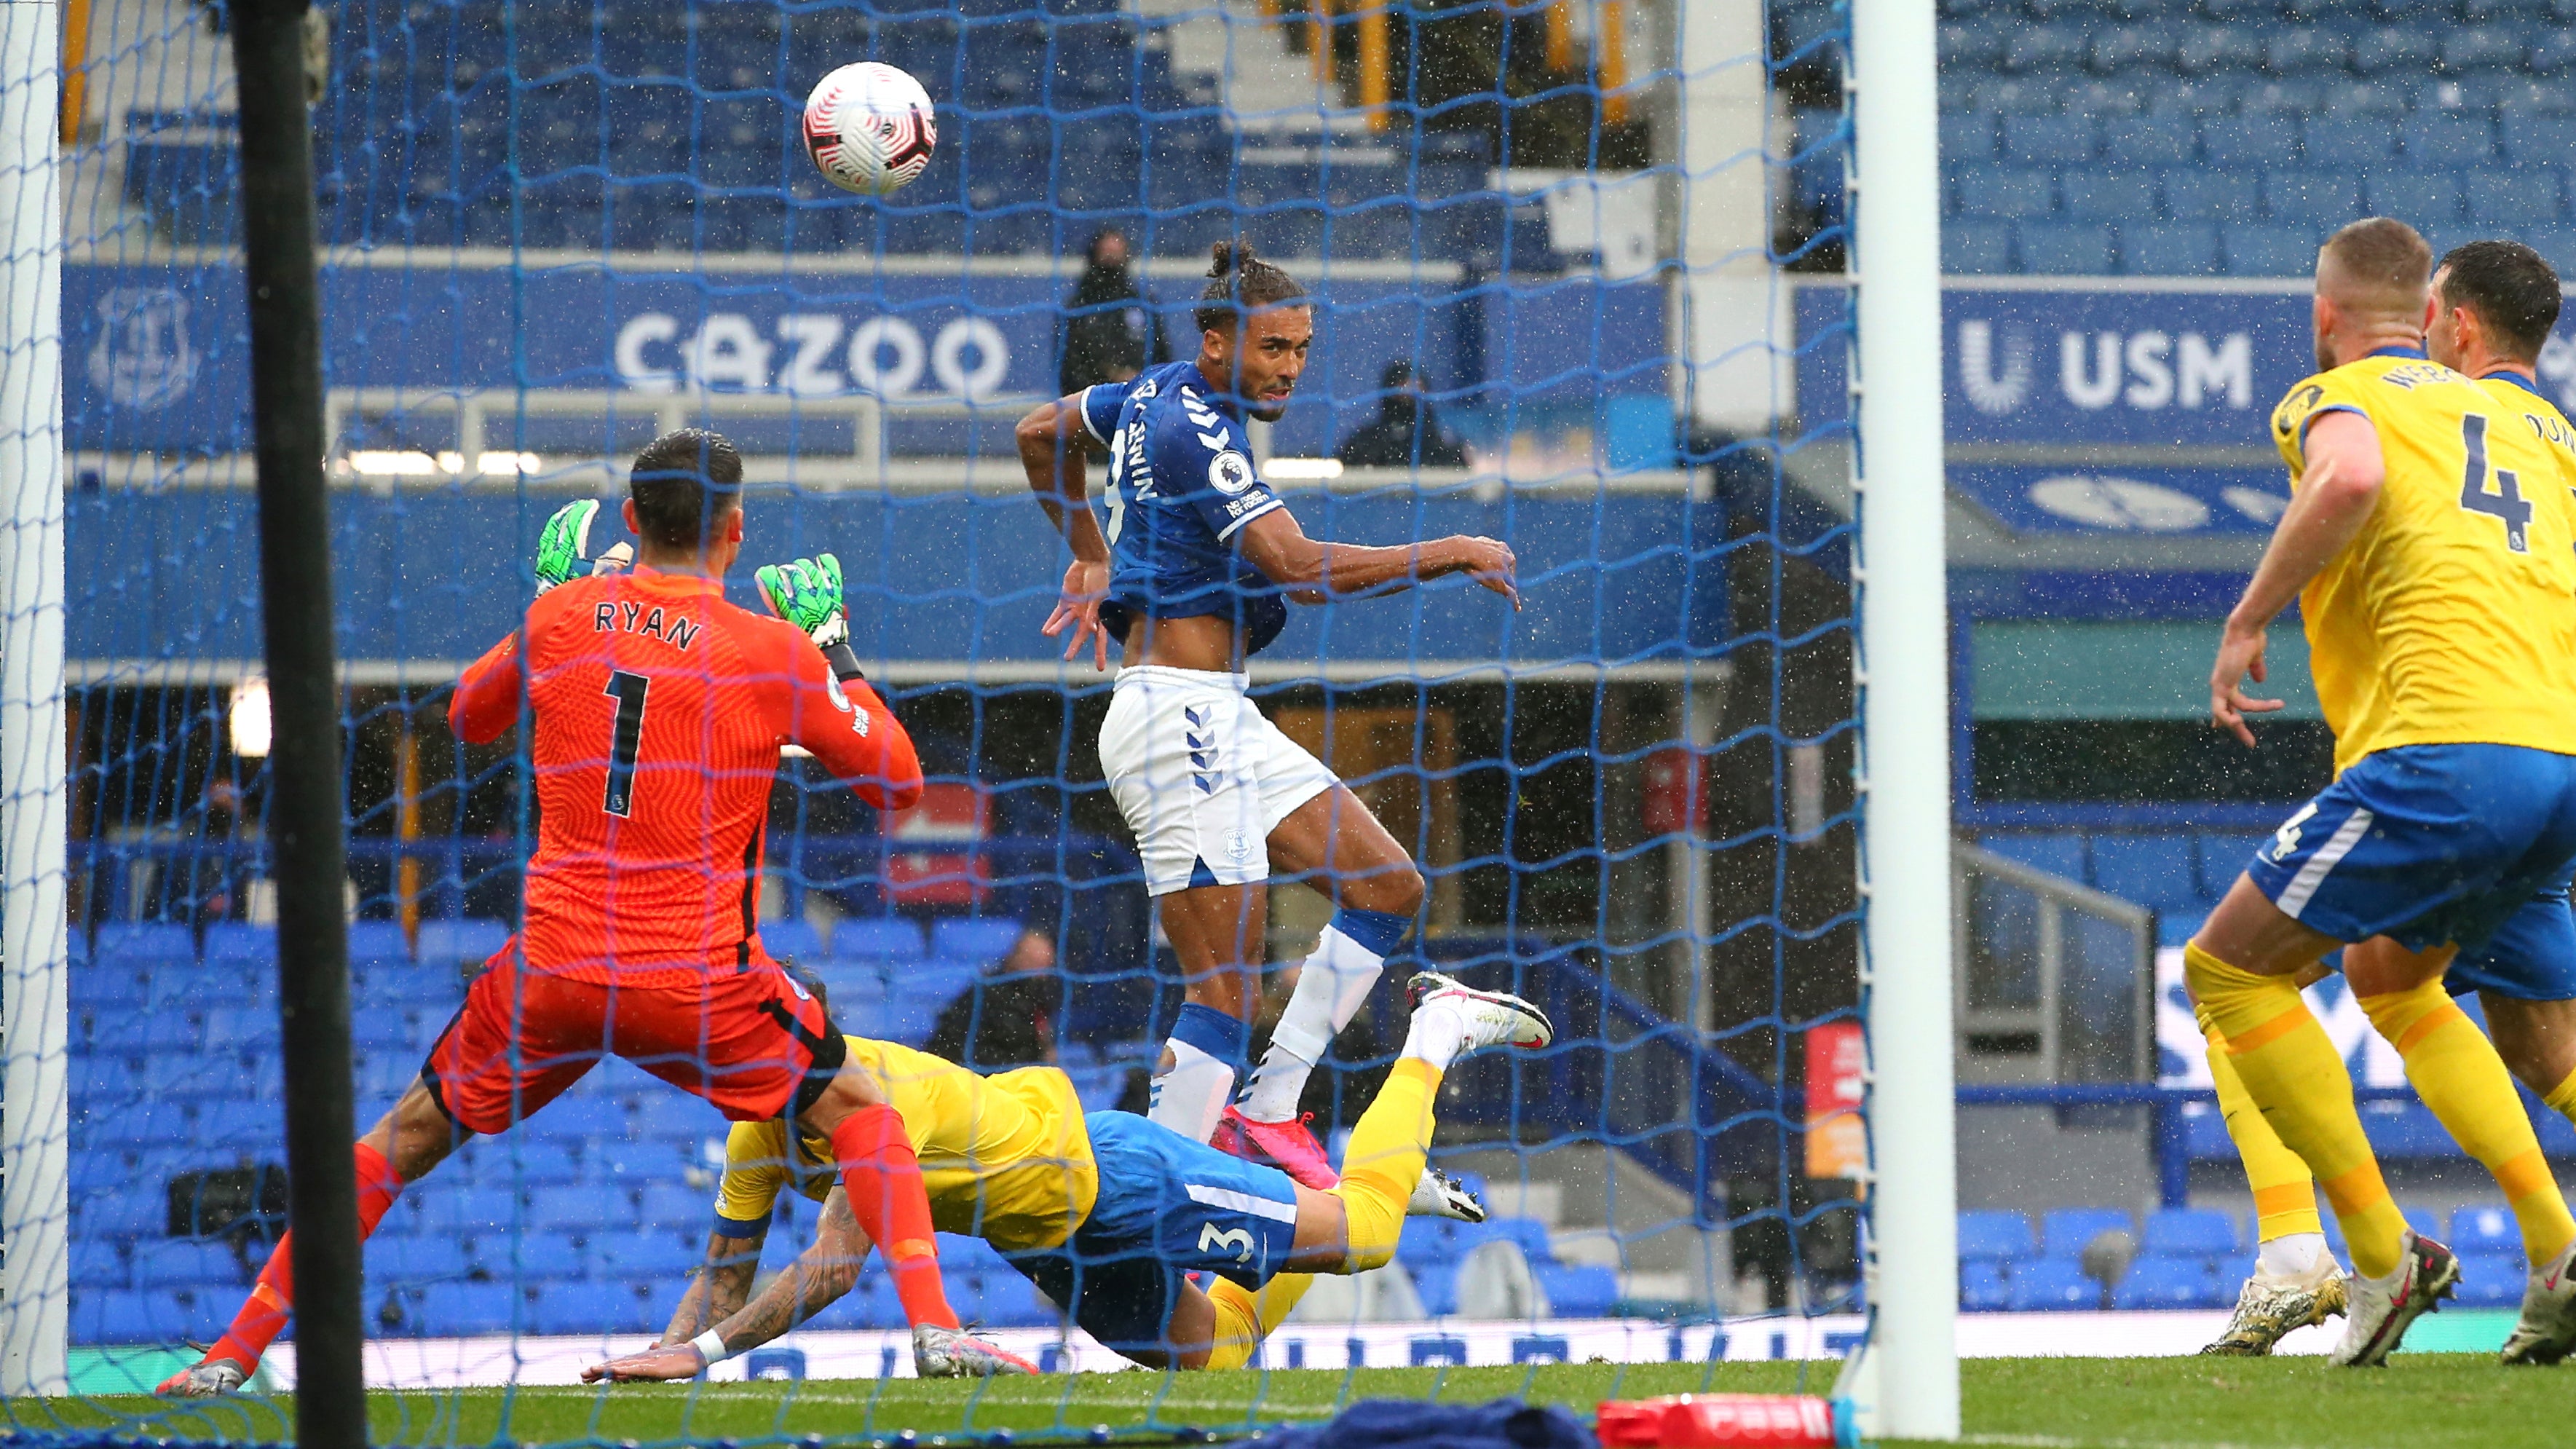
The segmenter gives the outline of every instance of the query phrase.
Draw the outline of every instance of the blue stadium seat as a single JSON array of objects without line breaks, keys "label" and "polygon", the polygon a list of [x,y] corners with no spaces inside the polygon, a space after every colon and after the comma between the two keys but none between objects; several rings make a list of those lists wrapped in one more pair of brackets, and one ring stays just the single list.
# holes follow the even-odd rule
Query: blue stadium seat
[{"label": "blue stadium seat", "polygon": [[[2396,134],[2380,119],[2358,116],[2320,115],[2307,118],[2303,128],[2305,163],[2312,168],[2334,170],[2388,166],[2397,148]],[[2287,156],[2275,164],[2289,165]]]},{"label": "blue stadium seat", "polygon": [[[2420,1234],[2438,1238],[2442,1225],[2436,1213],[2424,1207],[2401,1205],[2401,1214],[2409,1227]],[[2324,1234],[2329,1245],[2340,1258],[2348,1259],[2349,1255],[2339,1219],[2330,1211],[2321,1215]],[[2439,1131],[2438,1124],[2432,1124],[2433,1130]],[[2428,1112],[2425,1116],[2429,1124],[2430,1118]],[[2449,1139],[2443,1138],[2447,1147]]]},{"label": "blue stadium seat", "polygon": [[760,934],[763,946],[774,959],[801,963],[819,962],[825,955],[821,934],[809,923],[802,920],[773,920],[760,923]]},{"label": "blue stadium seat", "polygon": [[2353,175],[2329,171],[2304,170],[2265,172],[2262,190],[2267,211],[2275,222],[2335,227],[2361,215],[2358,186]]},{"label": "blue stadium seat", "polygon": [[2079,163],[2092,161],[2098,145],[2098,134],[2093,116],[2087,114],[2062,115],[2019,115],[2002,117],[2004,153],[2009,160],[2020,163]]},{"label": "blue stadium seat", "polygon": [[1426,1315],[1433,1318],[1446,1317],[1457,1312],[1457,1286],[1458,1264],[1451,1260],[1437,1260],[1423,1263],[1406,1265]]},{"label": "blue stadium seat", "polygon": [[[2461,189],[2459,178],[2447,174],[2423,172],[2396,172],[2371,175],[2366,184],[2368,206],[2378,214],[2407,218],[2421,229],[2438,229],[2460,219]],[[2550,195],[2554,205],[2554,187]]]},{"label": "blue stadium seat", "polygon": [[2254,853],[2272,840],[2270,832],[2234,832],[2204,831],[2199,834],[2198,847],[2201,893],[2204,898],[2222,896],[2250,861]]},{"label": "blue stadium seat", "polygon": [[629,1118],[624,1104],[615,1098],[567,1094],[546,1105],[527,1118],[528,1130],[539,1137],[559,1141],[570,1139],[623,1137],[629,1130]]},{"label": "blue stadium seat", "polygon": [[118,1242],[110,1239],[81,1237],[70,1240],[68,1255],[68,1284],[74,1294],[130,1287],[129,1265]]},{"label": "blue stadium seat", "polygon": [[504,1334],[513,1330],[515,1311],[525,1307],[525,1301],[511,1285],[488,1282],[443,1282],[425,1287],[411,1302],[418,1337],[460,1337]]},{"label": "blue stadium seat", "polygon": [[2521,1303],[2529,1278],[2519,1254],[2510,1257],[2494,1254],[2471,1255],[2464,1253],[2460,1255],[2460,1276],[2456,1300],[2459,1306],[2469,1308],[2513,1308]]},{"label": "blue stadium seat", "polygon": [[509,939],[509,927],[500,921],[465,918],[421,922],[418,931],[417,956],[422,963],[450,964],[481,961],[498,952]]},{"label": "blue stadium seat", "polygon": [[2217,227],[2207,223],[2176,223],[2160,225],[2125,225],[2120,229],[2123,270],[2132,275],[2183,276],[2211,274],[2218,270],[2220,253]]},{"label": "blue stadium seat", "polygon": [[2295,153],[2299,139],[2298,126],[2289,116],[2254,114],[2212,117],[2201,123],[2202,148],[2207,161],[2215,167],[2245,169],[2284,166]]},{"label": "blue stadium seat", "polygon": [[1556,1262],[1556,1255],[1551,1236],[1546,1224],[1539,1219],[1523,1216],[1504,1215],[1488,1220],[1494,1236],[1513,1243],[1520,1248],[1526,1260],[1534,1267]]},{"label": "blue stadium seat", "polygon": [[2101,1306],[2103,1295],[2101,1284],[2084,1274],[2079,1266],[2070,1259],[2042,1258],[2015,1265],[2008,1279],[2007,1307],[2015,1311],[2036,1311],[2058,1309],[2094,1309]]},{"label": "blue stadium seat", "polygon": [[[70,1208],[73,1225],[80,1233],[103,1240],[132,1241],[161,1233],[166,1229],[167,1213],[165,1202],[149,1195],[120,1190],[73,1196]],[[75,1164],[90,1153],[75,1152]]]},{"label": "blue stadium seat", "polygon": [[[2576,115],[2519,115],[2508,117],[2499,129],[2504,154],[2518,168],[2538,166],[2562,168],[2576,155]],[[2576,31],[2571,31],[2569,54],[2576,58]]]},{"label": "blue stadium seat", "polygon": [[671,1232],[595,1233],[589,1240],[591,1277],[632,1283],[654,1278],[683,1276],[698,1267],[705,1257],[702,1248],[692,1248]]},{"label": "blue stadium seat", "polygon": [[348,952],[353,963],[408,959],[411,953],[409,943],[399,922],[363,920],[350,923],[347,927]]},{"label": "blue stadium seat", "polygon": [[573,1233],[537,1231],[533,1228],[514,1235],[506,1231],[489,1233],[473,1238],[469,1250],[474,1269],[494,1280],[544,1282],[585,1277],[586,1261]]},{"label": "blue stadium seat", "polygon": [[2252,27],[2221,24],[2188,27],[2176,38],[2175,67],[2185,74],[2202,75],[2232,71],[2251,71],[2260,67],[2265,59],[2263,35]]},{"label": "blue stadium seat", "polygon": [[128,968],[157,967],[161,964],[194,961],[198,951],[188,927],[179,924],[149,923],[112,923],[98,928],[93,953],[96,962]]},{"label": "blue stadium seat", "polygon": [[1991,1261],[1963,1261],[1961,1268],[1960,1308],[1964,1311],[2002,1311],[2010,1307],[2010,1285],[2005,1279],[2001,1265]]},{"label": "blue stadium seat", "polygon": [[1942,266],[1945,273],[1953,275],[1995,275],[2011,272],[2011,230],[2003,223],[1976,221],[1945,222],[1941,229]]},{"label": "blue stadium seat", "polygon": [[2198,897],[2193,860],[2193,838],[2187,834],[2100,832],[2091,839],[2092,885],[2106,893],[2159,909],[2194,903]]},{"label": "blue stadium seat", "polygon": [[1974,1210],[1960,1212],[1957,1218],[1958,1254],[1963,1261],[2012,1261],[2036,1256],[2036,1244],[2028,1217],[2022,1212],[2005,1210]]},{"label": "blue stadium seat", "polygon": [[2197,144],[2197,125],[2188,119],[2117,117],[2104,121],[2104,158],[2115,166],[2150,167],[2185,164],[2192,160]]},{"label": "blue stadium seat", "polygon": [[2334,74],[2344,70],[2350,60],[2351,46],[2346,36],[2332,29],[2308,26],[2285,26],[2273,31],[2265,40],[2265,68],[2275,75]]},{"label": "blue stadium seat", "polygon": [[2153,178],[2125,169],[2079,167],[2067,169],[2060,182],[2064,211],[2069,218],[2086,221],[2119,221],[2138,216],[2151,207]]},{"label": "blue stadium seat", "polygon": [[177,1294],[167,1291],[146,1292],[109,1290],[75,1295],[70,1311],[69,1338],[74,1344],[117,1345],[176,1342],[191,1335],[196,1314]]},{"label": "blue stadium seat", "polygon": [[712,1193],[690,1187],[679,1181],[675,1174],[672,1180],[649,1184],[641,1192],[637,1220],[647,1228],[659,1231],[677,1231],[695,1234],[705,1230],[713,1215]]},{"label": "blue stadium seat", "polygon": [[1053,1327],[1063,1321],[1063,1314],[1027,1279],[1013,1270],[984,1277],[982,1299],[984,1322],[997,1328],[1036,1328]]},{"label": "blue stadium seat", "polygon": [[217,961],[271,965],[277,958],[277,930],[274,926],[225,921],[211,924],[206,929],[203,947],[204,958],[210,965]]},{"label": "blue stadium seat", "polygon": [[600,1228],[605,1217],[626,1218],[632,1211],[622,1198],[613,1204],[602,1201],[608,1195],[586,1185],[567,1184],[539,1187],[528,1193],[526,1222],[530,1231],[559,1232],[578,1235]]},{"label": "blue stadium seat", "polygon": [[77,966],[70,977],[70,1004],[73,1010],[85,1012],[111,1012],[140,1008],[148,999],[148,993],[142,976],[125,964],[97,961]]},{"label": "blue stadium seat", "polygon": [[2086,878],[2084,836],[2073,833],[1998,832],[1981,837],[1978,844],[1986,851],[2081,884]]},{"label": "blue stadium seat", "polygon": [[931,956],[972,962],[982,966],[997,962],[1011,949],[1025,928],[1018,920],[990,917],[947,917],[933,921],[930,937]]},{"label": "blue stadium seat", "polygon": [[2023,221],[2016,225],[2017,251],[2024,272],[2051,275],[2103,275],[2111,272],[2111,232],[2108,226],[2094,222]]},{"label": "blue stadium seat", "polygon": [[244,961],[236,958],[217,962],[210,961],[193,967],[174,965],[153,973],[148,983],[148,1009],[156,1012],[177,1011],[197,1015],[229,1007],[250,1006],[274,999],[275,978],[271,970],[252,971]]},{"label": "blue stadium seat", "polygon": [[926,952],[921,928],[912,921],[901,918],[847,918],[835,924],[830,945],[834,959],[846,962],[870,962],[899,965],[919,960]]},{"label": "blue stadium seat", "polygon": [[[403,1008],[386,1006],[366,1006],[351,1012],[351,1033],[353,1049],[361,1052],[378,1051],[406,1054],[416,1046],[425,1057],[427,1042],[415,1042],[415,1028],[412,1014]],[[214,1022],[209,1020],[209,1033],[212,1038]],[[434,1033],[423,1031],[424,1036]]]},{"label": "blue stadium seat", "polygon": [[1972,113],[1950,113],[1940,116],[1940,154],[1944,163],[1981,162],[1997,159],[2000,151],[1996,118],[1988,114]]},{"label": "blue stadium seat", "polygon": [[220,1243],[176,1240],[138,1246],[129,1268],[130,1283],[138,1290],[194,1288],[201,1285],[234,1285],[243,1281],[242,1265],[229,1246]]},{"label": "blue stadium seat", "polygon": [[[282,1026],[277,1012],[272,1006],[226,1007],[207,1011],[202,1022],[203,1039],[207,1052],[231,1055],[246,1051],[272,1055],[280,1049]],[[353,1040],[355,1028],[353,1012]]]},{"label": "blue stadium seat", "polygon": [[2466,178],[2467,209],[2472,220],[2482,226],[2524,227],[2559,222],[2563,213],[2559,173],[2548,168],[2516,168],[2501,172],[2471,172]]},{"label": "blue stadium seat", "polygon": [[556,1335],[656,1333],[668,1324],[670,1313],[656,1305],[631,1282],[569,1281],[550,1285],[535,1295],[530,1326],[535,1333]]},{"label": "blue stadium seat", "polygon": [[2231,276],[2295,276],[2313,273],[2319,241],[2315,227],[2306,226],[2244,224],[2222,226],[2222,244]]},{"label": "blue stadium seat", "polygon": [[368,1239],[365,1248],[365,1275],[371,1284],[388,1284],[405,1287],[418,1287],[434,1281],[465,1278],[471,1265],[463,1244],[455,1237],[435,1235],[388,1236],[381,1233]]},{"label": "blue stadium seat", "polygon": [[2095,1237],[2109,1232],[2136,1233],[2136,1224],[2129,1213],[2117,1209],[2099,1208],[2068,1208],[2051,1210],[2044,1214],[2041,1237],[2043,1255],[2049,1258],[2073,1261]]},{"label": "blue stadium seat", "polygon": [[625,1139],[593,1141],[585,1152],[584,1160],[589,1180],[599,1186],[647,1191],[681,1185],[691,1157],[666,1142],[631,1135],[631,1131]]},{"label": "blue stadium seat", "polygon": [[2490,163],[2494,149],[2494,127],[2485,118],[2434,116],[2410,120],[2403,129],[2406,156],[2416,166],[2481,166]]},{"label": "blue stadium seat", "polygon": [[2209,1258],[2149,1256],[2134,1261],[2113,1292],[2112,1307],[2125,1310],[2202,1309],[2225,1307],[2230,1300],[2229,1286],[2223,1283]]},{"label": "blue stadium seat", "polygon": [[519,1209],[516,1194],[505,1188],[467,1184],[443,1185],[436,1175],[406,1190],[405,1200],[417,1204],[419,1230],[464,1235],[505,1233],[511,1229]]},{"label": "blue stadium seat", "polygon": [[2523,1245],[2517,1222],[2509,1208],[2500,1204],[2466,1205],[2454,1210],[2444,1242],[2463,1257],[2488,1254],[2511,1255],[2519,1262],[2523,1252]]},{"label": "blue stadium seat", "polygon": [[2049,170],[1992,166],[1963,166],[1957,172],[1956,191],[1960,215],[1976,218],[2017,219],[2046,216],[2054,212],[2054,180]]},{"label": "blue stadium seat", "polygon": [[2179,1258],[2225,1258],[2243,1250],[2239,1221],[2228,1213],[2206,1209],[2159,1209],[2148,1213],[2140,1246],[2145,1254]]},{"label": "blue stadium seat", "polygon": [[1558,1318],[1600,1318],[1610,1316],[1620,1296],[1617,1272],[1607,1267],[1595,1265],[1563,1265],[1542,1262],[1533,1269],[1539,1286],[1546,1295],[1552,1314]]},{"label": "blue stadium seat", "polygon": [[2254,180],[2248,175],[2175,167],[2161,172],[2158,187],[2165,213],[2176,222],[2214,222],[2244,215],[2254,196]]},{"label": "blue stadium seat", "polygon": [[425,961],[416,965],[379,965],[367,974],[362,998],[369,1007],[411,1007],[450,1013],[463,1000],[464,982],[453,961]]}]

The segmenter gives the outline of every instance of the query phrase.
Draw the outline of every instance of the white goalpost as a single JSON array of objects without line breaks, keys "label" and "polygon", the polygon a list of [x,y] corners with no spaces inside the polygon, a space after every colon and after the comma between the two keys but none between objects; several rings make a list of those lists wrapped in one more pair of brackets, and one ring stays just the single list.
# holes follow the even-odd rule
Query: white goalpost
[{"label": "white goalpost", "polygon": [[1948,1440],[1958,1437],[1956,1177],[1952,1010],[1948,644],[1945,567],[1936,22],[1933,0],[1852,0],[1850,98],[1855,140],[1850,172],[1856,336],[1852,343],[1859,540],[1853,573],[1859,600],[1858,683],[1863,695],[1865,966],[1872,1083],[1868,1110],[1873,1166],[1871,1432],[1897,1438]]}]

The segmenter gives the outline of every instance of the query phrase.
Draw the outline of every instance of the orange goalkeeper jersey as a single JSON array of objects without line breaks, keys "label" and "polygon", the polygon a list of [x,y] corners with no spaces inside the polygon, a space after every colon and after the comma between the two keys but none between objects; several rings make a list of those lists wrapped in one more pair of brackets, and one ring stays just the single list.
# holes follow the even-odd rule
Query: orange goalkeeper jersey
[{"label": "orange goalkeeper jersey", "polygon": [[865,682],[836,683],[817,647],[796,627],[725,602],[720,584],[700,576],[641,570],[563,583],[532,602],[522,632],[504,639],[464,672],[450,708],[450,726],[463,741],[488,743],[517,722],[523,693],[534,720],[532,747],[539,809],[538,848],[526,871],[523,944],[530,967],[573,979],[630,986],[672,985],[747,966],[758,953],[756,923],[765,820],[782,744],[800,745],[872,805],[901,810],[918,798],[922,781],[915,746]]}]

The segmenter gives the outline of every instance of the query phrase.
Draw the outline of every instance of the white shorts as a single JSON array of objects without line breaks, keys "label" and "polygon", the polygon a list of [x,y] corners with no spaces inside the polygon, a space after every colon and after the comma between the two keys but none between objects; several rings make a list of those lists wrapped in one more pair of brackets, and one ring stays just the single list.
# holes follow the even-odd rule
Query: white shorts
[{"label": "white shorts", "polygon": [[1242,885],[1263,882],[1271,875],[1265,837],[1293,811],[1337,783],[1336,777],[1307,750],[1280,732],[1245,695],[1245,676],[1153,666],[1121,669],[1100,735],[1099,752],[1105,778],[1137,841],[1149,893],[1158,897],[1196,884]]}]

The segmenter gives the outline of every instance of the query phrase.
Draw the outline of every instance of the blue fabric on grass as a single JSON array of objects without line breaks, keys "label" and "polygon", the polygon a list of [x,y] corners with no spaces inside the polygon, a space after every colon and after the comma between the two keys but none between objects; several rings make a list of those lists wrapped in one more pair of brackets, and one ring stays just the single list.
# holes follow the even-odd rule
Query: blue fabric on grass
[{"label": "blue fabric on grass", "polygon": [[1598,1449],[1593,1431],[1569,1412],[1553,1406],[1534,1407],[1509,1398],[1472,1406],[1393,1400],[1363,1400],[1327,1423],[1292,1426],[1259,1439],[1258,1449],[1456,1449]]}]

